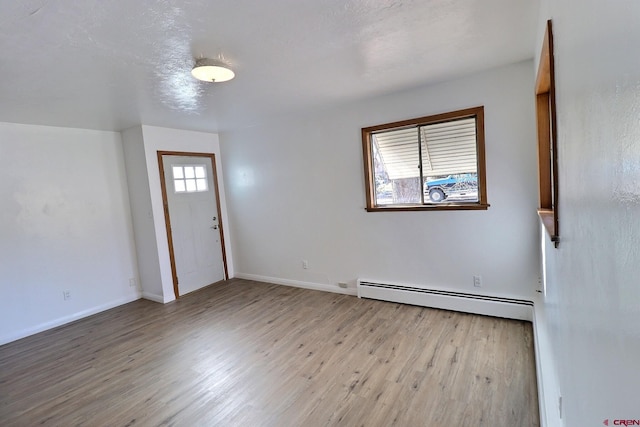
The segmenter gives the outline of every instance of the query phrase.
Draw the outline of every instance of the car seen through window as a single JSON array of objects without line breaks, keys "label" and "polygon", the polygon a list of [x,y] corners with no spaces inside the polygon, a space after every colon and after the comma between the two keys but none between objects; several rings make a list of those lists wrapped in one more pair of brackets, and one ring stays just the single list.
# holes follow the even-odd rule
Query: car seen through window
[{"label": "car seen through window", "polygon": [[424,188],[425,198],[428,197],[432,202],[437,203],[442,202],[448,199],[451,200],[455,199],[459,201],[466,200],[471,200],[476,201],[478,197],[478,191],[477,174],[473,173],[468,173],[464,174],[458,174],[439,177],[427,178],[424,183]]}]

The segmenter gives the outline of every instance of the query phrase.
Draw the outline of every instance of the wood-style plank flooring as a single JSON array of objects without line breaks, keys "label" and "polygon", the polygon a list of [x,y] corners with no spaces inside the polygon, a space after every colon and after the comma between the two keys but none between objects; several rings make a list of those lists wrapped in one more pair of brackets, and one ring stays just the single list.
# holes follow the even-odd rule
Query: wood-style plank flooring
[{"label": "wood-style plank flooring", "polygon": [[532,333],[530,323],[418,307],[241,280],[232,280],[203,289],[166,305],[140,300],[0,347],[0,426],[158,426],[474,426],[539,426]]}]

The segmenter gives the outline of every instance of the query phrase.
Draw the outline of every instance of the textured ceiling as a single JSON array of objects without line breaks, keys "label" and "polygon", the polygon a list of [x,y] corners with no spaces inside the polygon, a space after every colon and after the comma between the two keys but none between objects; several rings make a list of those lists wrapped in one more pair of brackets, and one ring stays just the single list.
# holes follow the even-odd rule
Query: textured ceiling
[{"label": "textured ceiling", "polygon": [[[185,129],[214,131],[250,125],[264,116],[331,105],[435,82],[534,57],[538,0],[208,0],[57,0],[0,0],[0,121],[110,130],[126,129],[141,123]],[[189,75],[195,57],[224,57],[236,72],[236,78],[228,83],[212,84],[198,82]]]}]

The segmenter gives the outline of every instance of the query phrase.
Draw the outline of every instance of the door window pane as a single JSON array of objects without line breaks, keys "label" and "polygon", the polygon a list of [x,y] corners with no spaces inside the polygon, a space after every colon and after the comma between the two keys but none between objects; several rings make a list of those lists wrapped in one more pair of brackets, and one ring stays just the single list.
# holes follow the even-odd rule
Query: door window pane
[{"label": "door window pane", "polygon": [[207,180],[205,179],[197,179],[196,181],[196,185],[197,191],[206,191],[207,189]]},{"label": "door window pane", "polygon": [[195,192],[197,189],[195,181],[195,179],[187,179],[186,182],[186,188],[187,192]]},{"label": "door window pane", "polygon": [[174,190],[176,193],[189,192],[199,192],[208,191],[208,185],[206,167],[201,165],[172,165],[171,171],[172,170],[174,186]]}]

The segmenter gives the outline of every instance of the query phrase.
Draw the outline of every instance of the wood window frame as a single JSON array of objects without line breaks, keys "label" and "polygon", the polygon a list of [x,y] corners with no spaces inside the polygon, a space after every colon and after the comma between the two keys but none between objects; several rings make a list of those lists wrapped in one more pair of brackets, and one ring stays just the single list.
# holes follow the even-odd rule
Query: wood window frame
[{"label": "wood window frame", "polygon": [[541,52],[535,87],[538,148],[539,184],[539,206],[538,213],[551,240],[557,249],[559,244],[558,209],[558,176],[557,143],[556,100],[554,68],[552,21],[548,19]]},{"label": "wood window frame", "polygon": [[[385,124],[361,128],[364,166],[366,201],[366,211],[371,212],[400,211],[431,211],[454,210],[487,210],[490,205],[487,201],[484,123],[484,106],[471,108]],[[371,136],[377,132],[405,127],[427,125],[467,118],[476,118],[476,146],[478,193],[478,202],[452,202],[436,204],[415,204],[377,205],[375,195],[373,156],[371,144]]]}]

